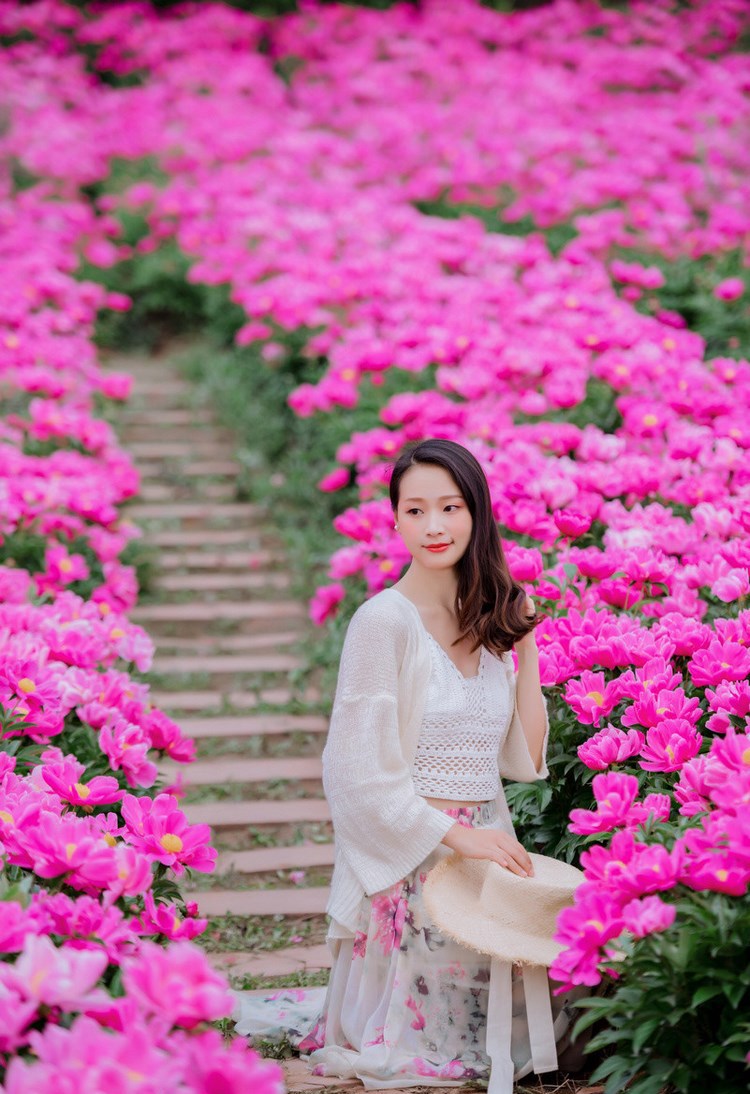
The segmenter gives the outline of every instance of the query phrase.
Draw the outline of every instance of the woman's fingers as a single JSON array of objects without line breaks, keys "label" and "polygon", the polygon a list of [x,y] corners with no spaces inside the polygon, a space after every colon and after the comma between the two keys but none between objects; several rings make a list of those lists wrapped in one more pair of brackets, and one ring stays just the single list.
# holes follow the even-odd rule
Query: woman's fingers
[{"label": "woman's fingers", "polygon": [[501,853],[493,860],[499,863],[502,867],[521,877],[527,877],[528,873],[518,861],[509,855]]},{"label": "woman's fingers", "polygon": [[500,851],[508,858],[511,859],[520,867],[524,874],[529,876],[533,875],[533,865],[529,855],[523,846],[519,843],[506,836],[504,840],[499,840]]},{"label": "woman's fingers", "polygon": [[528,853],[519,842],[507,833],[493,829],[471,829],[455,824],[443,838],[443,842],[450,848],[467,857],[492,860],[519,876],[533,876],[533,865]]}]

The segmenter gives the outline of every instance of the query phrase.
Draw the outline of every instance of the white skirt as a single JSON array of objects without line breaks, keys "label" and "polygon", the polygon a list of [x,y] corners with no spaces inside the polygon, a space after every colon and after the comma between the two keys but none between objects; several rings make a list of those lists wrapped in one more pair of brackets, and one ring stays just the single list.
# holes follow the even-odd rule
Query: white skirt
[{"label": "white skirt", "polygon": [[[545,969],[522,971],[473,951],[442,935],[431,923],[423,907],[422,886],[428,871],[450,851],[441,844],[416,870],[394,886],[361,901],[356,934],[345,938],[329,938],[334,960],[327,989],[285,989],[263,996],[236,993],[236,1032],[256,1040],[288,1040],[308,1061],[313,1074],[358,1079],[369,1089],[421,1085],[459,1086],[472,1079],[491,1079],[490,1094],[510,1094],[514,1078],[557,1068],[555,1043],[566,1034],[572,1020],[564,997],[551,998]],[[493,801],[482,805],[445,811],[467,826],[506,828]]]}]

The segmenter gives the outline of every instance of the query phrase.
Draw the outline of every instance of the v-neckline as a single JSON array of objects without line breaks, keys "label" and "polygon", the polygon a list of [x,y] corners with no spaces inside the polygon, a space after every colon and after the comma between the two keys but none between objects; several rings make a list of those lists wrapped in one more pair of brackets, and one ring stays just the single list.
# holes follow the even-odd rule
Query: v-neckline
[{"label": "v-neckline", "polygon": [[447,651],[432,633],[427,628],[415,603],[394,587],[390,586],[390,591],[394,592],[405,601],[410,604],[416,614],[420,625],[425,634],[438,648],[450,663],[457,674],[464,681],[472,681],[478,679],[481,673],[484,651],[484,647],[480,647],[480,655],[478,660],[476,673],[470,676],[465,675]]}]

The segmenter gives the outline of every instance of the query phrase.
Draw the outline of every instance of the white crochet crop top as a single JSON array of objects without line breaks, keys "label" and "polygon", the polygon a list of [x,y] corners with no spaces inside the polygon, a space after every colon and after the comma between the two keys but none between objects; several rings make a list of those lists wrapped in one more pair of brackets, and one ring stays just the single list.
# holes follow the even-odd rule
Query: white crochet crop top
[{"label": "white crochet crop top", "polygon": [[422,723],[412,770],[415,791],[419,796],[458,800],[482,801],[495,799],[499,790],[498,754],[510,722],[510,691],[505,667],[501,661],[482,647],[477,675],[468,678],[463,675],[437,640],[428,631],[431,669]]}]

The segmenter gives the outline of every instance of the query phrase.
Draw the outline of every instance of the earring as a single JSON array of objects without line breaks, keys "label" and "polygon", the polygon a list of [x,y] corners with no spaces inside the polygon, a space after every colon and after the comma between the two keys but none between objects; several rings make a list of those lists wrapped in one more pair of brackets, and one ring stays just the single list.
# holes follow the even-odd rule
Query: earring
[{"label": "earring", "polygon": [[394,526],[394,530],[398,530],[399,525],[397,524],[399,523],[394,523],[393,528]]}]

